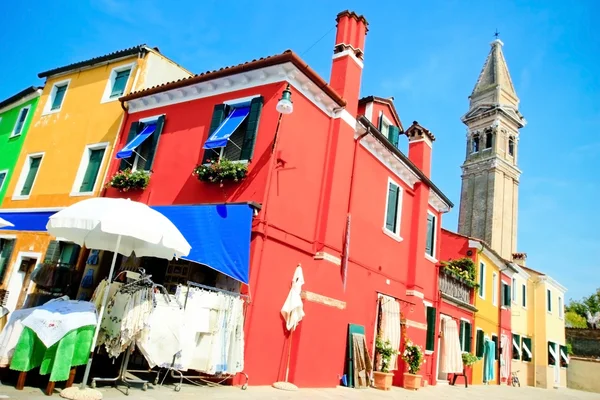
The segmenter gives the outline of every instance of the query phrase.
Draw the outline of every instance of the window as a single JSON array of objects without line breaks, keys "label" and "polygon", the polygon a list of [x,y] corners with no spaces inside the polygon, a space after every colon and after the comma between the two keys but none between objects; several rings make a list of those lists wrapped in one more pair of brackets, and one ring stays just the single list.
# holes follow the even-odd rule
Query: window
[{"label": "window", "polygon": [[517,360],[521,359],[521,339],[520,335],[516,334],[512,334],[512,359]]},{"label": "window", "polygon": [[203,147],[205,150],[203,159],[206,164],[210,160],[225,158],[232,161],[248,161],[252,159],[259,122],[263,104],[263,96],[254,97],[249,101],[232,101],[225,104],[219,104],[214,107],[208,138]]},{"label": "window", "polygon": [[559,317],[561,320],[564,316],[563,301],[562,297],[559,296],[558,299],[558,309]]},{"label": "window", "polygon": [[492,275],[492,304],[495,306],[499,305],[498,304],[498,277],[497,273],[494,272]]},{"label": "window", "polygon": [[435,250],[436,242],[435,244],[436,234],[436,216],[430,212],[428,212],[427,217],[427,226],[426,249],[426,255],[435,258]]},{"label": "window", "polygon": [[508,308],[511,306],[511,286],[507,284],[504,282],[502,282],[502,299],[501,306]]},{"label": "window", "polygon": [[14,198],[28,198],[31,192],[33,186],[35,182],[42,159],[43,155],[41,154],[37,154],[33,155],[29,155],[26,160],[16,189]]},{"label": "window", "polygon": [[48,102],[49,102],[49,107],[47,106],[46,112],[58,112],[61,108],[69,85],[69,81],[61,82],[54,85],[51,91]]},{"label": "window", "polygon": [[394,182],[390,179],[388,179],[385,219],[384,231],[396,238],[400,238],[400,224],[401,218],[402,196],[402,190],[399,185]]},{"label": "window", "polygon": [[550,289],[547,289],[547,311],[550,313],[552,313],[552,294]]},{"label": "window", "polygon": [[560,358],[560,366],[567,369],[569,362],[567,347],[562,345],[561,345],[559,346]]},{"label": "window", "polygon": [[44,263],[49,264],[57,264],[73,266],[77,264],[77,262],[80,250],[80,246],[73,243],[68,242],[56,241],[51,241],[48,246],[44,259]]},{"label": "window", "polygon": [[525,308],[527,307],[527,289],[526,284],[522,284],[522,307]]},{"label": "window", "polygon": [[8,170],[2,170],[4,171],[0,171],[0,191],[2,190],[3,186],[4,183],[6,179],[8,174]]},{"label": "window", "polygon": [[129,133],[127,139],[127,144],[116,154],[116,158],[121,160],[120,165],[120,170],[126,169],[151,171],[153,164],[159,140],[165,121],[165,117],[164,116],[153,117],[134,122],[131,124]]},{"label": "window", "polygon": [[510,156],[514,156],[514,137],[512,136],[510,136],[508,142],[508,153]]},{"label": "window", "polygon": [[531,338],[523,337],[522,340],[522,361],[529,362],[533,361],[532,360],[532,340]]},{"label": "window", "polygon": [[488,149],[492,148],[493,142],[493,133],[490,131],[489,133],[488,131],[485,137],[486,139],[485,144],[485,148]]},{"label": "window", "polygon": [[476,335],[476,356],[481,358],[484,354],[484,331],[479,328],[477,328]]},{"label": "window", "polygon": [[434,346],[436,335],[435,325],[436,321],[436,310],[434,307],[426,306],[427,318],[427,322],[426,345],[426,351],[434,351]]},{"label": "window", "polygon": [[111,93],[111,97],[119,97],[124,93],[126,86],[131,70],[127,68],[127,70],[117,72],[113,85]]},{"label": "window", "polygon": [[498,336],[494,334],[492,334],[492,340],[494,344],[494,360],[498,360],[499,358],[499,345]]},{"label": "window", "polygon": [[12,255],[14,247],[15,241],[14,239],[0,239],[0,285],[4,284],[3,283],[4,277]]},{"label": "window", "polygon": [[485,264],[482,262],[480,262],[479,273],[479,295],[483,300],[485,297]]},{"label": "window", "polygon": [[460,323],[459,339],[460,339],[461,350],[464,352],[471,352],[471,344],[472,338],[471,325],[468,321],[461,320]]},{"label": "window", "polygon": [[512,278],[512,287],[511,285],[512,291],[512,300],[515,304],[517,301],[517,283],[516,278]]},{"label": "window", "polygon": [[126,65],[122,65],[118,67],[113,68],[110,73],[104,91],[101,101],[101,103],[104,103],[116,100],[126,92],[127,88],[127,84],[134,68],[136,64],[134,62]]},{"label": "window", "polygon": [[88,194],[93,193],[97,180],[106,150],[107,143],[91,145],[86,146],[79,168],[72,191],[71,195],[82,194]]},{"label": "window", "polygon": [[480,141],[480,137],[479,134],[475,134],[472,139],[472,153],[477,153],[479,150]]},{"label": "window", "polygon": [[549,341],[548,344],[548,366],[552,366],[556,365],[557,356],[555,343]]},{"label": "window", "polygon": [[25,124],[30,108],[29,106],[28,106],[21,109],[18,115],[16,123],[12,133],[10,137],[14,137],[19,135],[21,134]]}]

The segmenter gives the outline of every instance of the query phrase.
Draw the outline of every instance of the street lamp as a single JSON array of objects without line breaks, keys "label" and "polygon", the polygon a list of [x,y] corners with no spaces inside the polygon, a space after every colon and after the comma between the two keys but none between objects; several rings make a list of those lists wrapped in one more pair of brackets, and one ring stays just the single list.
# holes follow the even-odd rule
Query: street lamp
[{"label": "street lamp", "polygon": [[291,92],[289,83],[288,82],[287,86],[283,92],[281,98],[277,104],[276,109],[279,113],[284,114],[291,114],[293,111],[293,104],[291,100]]}]

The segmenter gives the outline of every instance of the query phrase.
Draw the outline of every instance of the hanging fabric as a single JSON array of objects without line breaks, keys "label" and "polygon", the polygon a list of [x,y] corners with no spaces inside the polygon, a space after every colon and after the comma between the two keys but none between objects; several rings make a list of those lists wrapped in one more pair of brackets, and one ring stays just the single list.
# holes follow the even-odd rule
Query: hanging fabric
[{"label": "hanging fabric", "polygon": [[460,341],[457,323],[452,319],[444,319],[442,321],[442,331],[440,368],[443,373],[462,373],[463,371],[462,352],[460,346]]},{"label": "hanging fabric", "polygon": [[485,338],[484,345],[484,365],[483,382],[486,383],[493,382],[495,378],[495,343],[491,340],[489,338]]},{"label": "hanging fabric", "polygon": [[34,308],[28,308],[26,309],[21,309],[13,311],[10,315],[8,321],[0,335],[0,368],[9,367],[16,346],[23,331],[24,327],[22,321],[34,311]]},{"label": "hanging fabric", "polygon": [[500,362],[501,366],[500,369],[501,379],[508,379],[511,361],[509,352],[508,347],[508,343],[509,343],[507,335],[502,334],[501,337],[500,349],[501,347],[500,356]]},{"label": "hanging fabric", "polygon": [[[379,296],[380,314],[379,328],[378,332],[379,336],[384,342],[389,340],[392,348],[399,351],[400,347],[401,337],[400,310],[400,304],[396,299],[386,296]],[[389,366],[390,364],[390,370],[398,370],[398,356],[396,354],[391,356]],[[380,366],[380,360],[378,360],[378,366]]]}]

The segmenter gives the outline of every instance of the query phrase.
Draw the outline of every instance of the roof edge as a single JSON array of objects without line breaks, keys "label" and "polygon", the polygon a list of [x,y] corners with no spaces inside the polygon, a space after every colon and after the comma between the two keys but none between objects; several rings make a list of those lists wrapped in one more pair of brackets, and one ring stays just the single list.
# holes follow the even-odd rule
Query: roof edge
[{"label": "roof edge", "polygon": [[358,104],[366,104],[371,102],[375,102],[388,105],[392,109],[392,113],[399,123],[403,134],[404,133],[404,129],[400,118],[395,106],[393,97],[388,98],[384,98],[372,95],[360,98]]},{"label": "roof edge", "polygon": [[0,112],[4,112],[8,110],[1,111],[5,108],[34,93],[43,88],[42,87],[30,86],[23,90],[4,100],[0,102]]}]

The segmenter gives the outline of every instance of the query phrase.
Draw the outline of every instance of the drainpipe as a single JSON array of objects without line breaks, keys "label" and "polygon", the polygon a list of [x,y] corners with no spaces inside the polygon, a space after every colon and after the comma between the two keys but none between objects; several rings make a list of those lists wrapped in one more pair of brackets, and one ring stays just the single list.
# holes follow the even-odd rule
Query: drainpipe
[{"label": "drainpipe", "polygon": [[351,179],[350,184],[348,201],[347,208],[347,214],[350,214],[351,208],[351,203],[353,195],[354,177],[356,160],[358,148],[360,141],[366,136],[370,133],[369,128],[367,128],[366,132],[360,135],[355,139],[355,143],[352,163],[351,174]]},{"label": "drainpipe", "polygon": [[[498,343],[499,347],[501,346],[502,330],[502,304],[500,304],[502,299],[502,272],[507,270],[509,268],[503,268],[499,270],[499,286],[498,290],[499,296],[499,311],[498,319],[499,317],[498,336]],[[499,358],[498,385],[501,386],[502,382],[501,374],[502,364],[500,350],[498,350]],[[509,377],[507,377],[508,382]],[[508,342],[507,345],[508,347]]]}]

